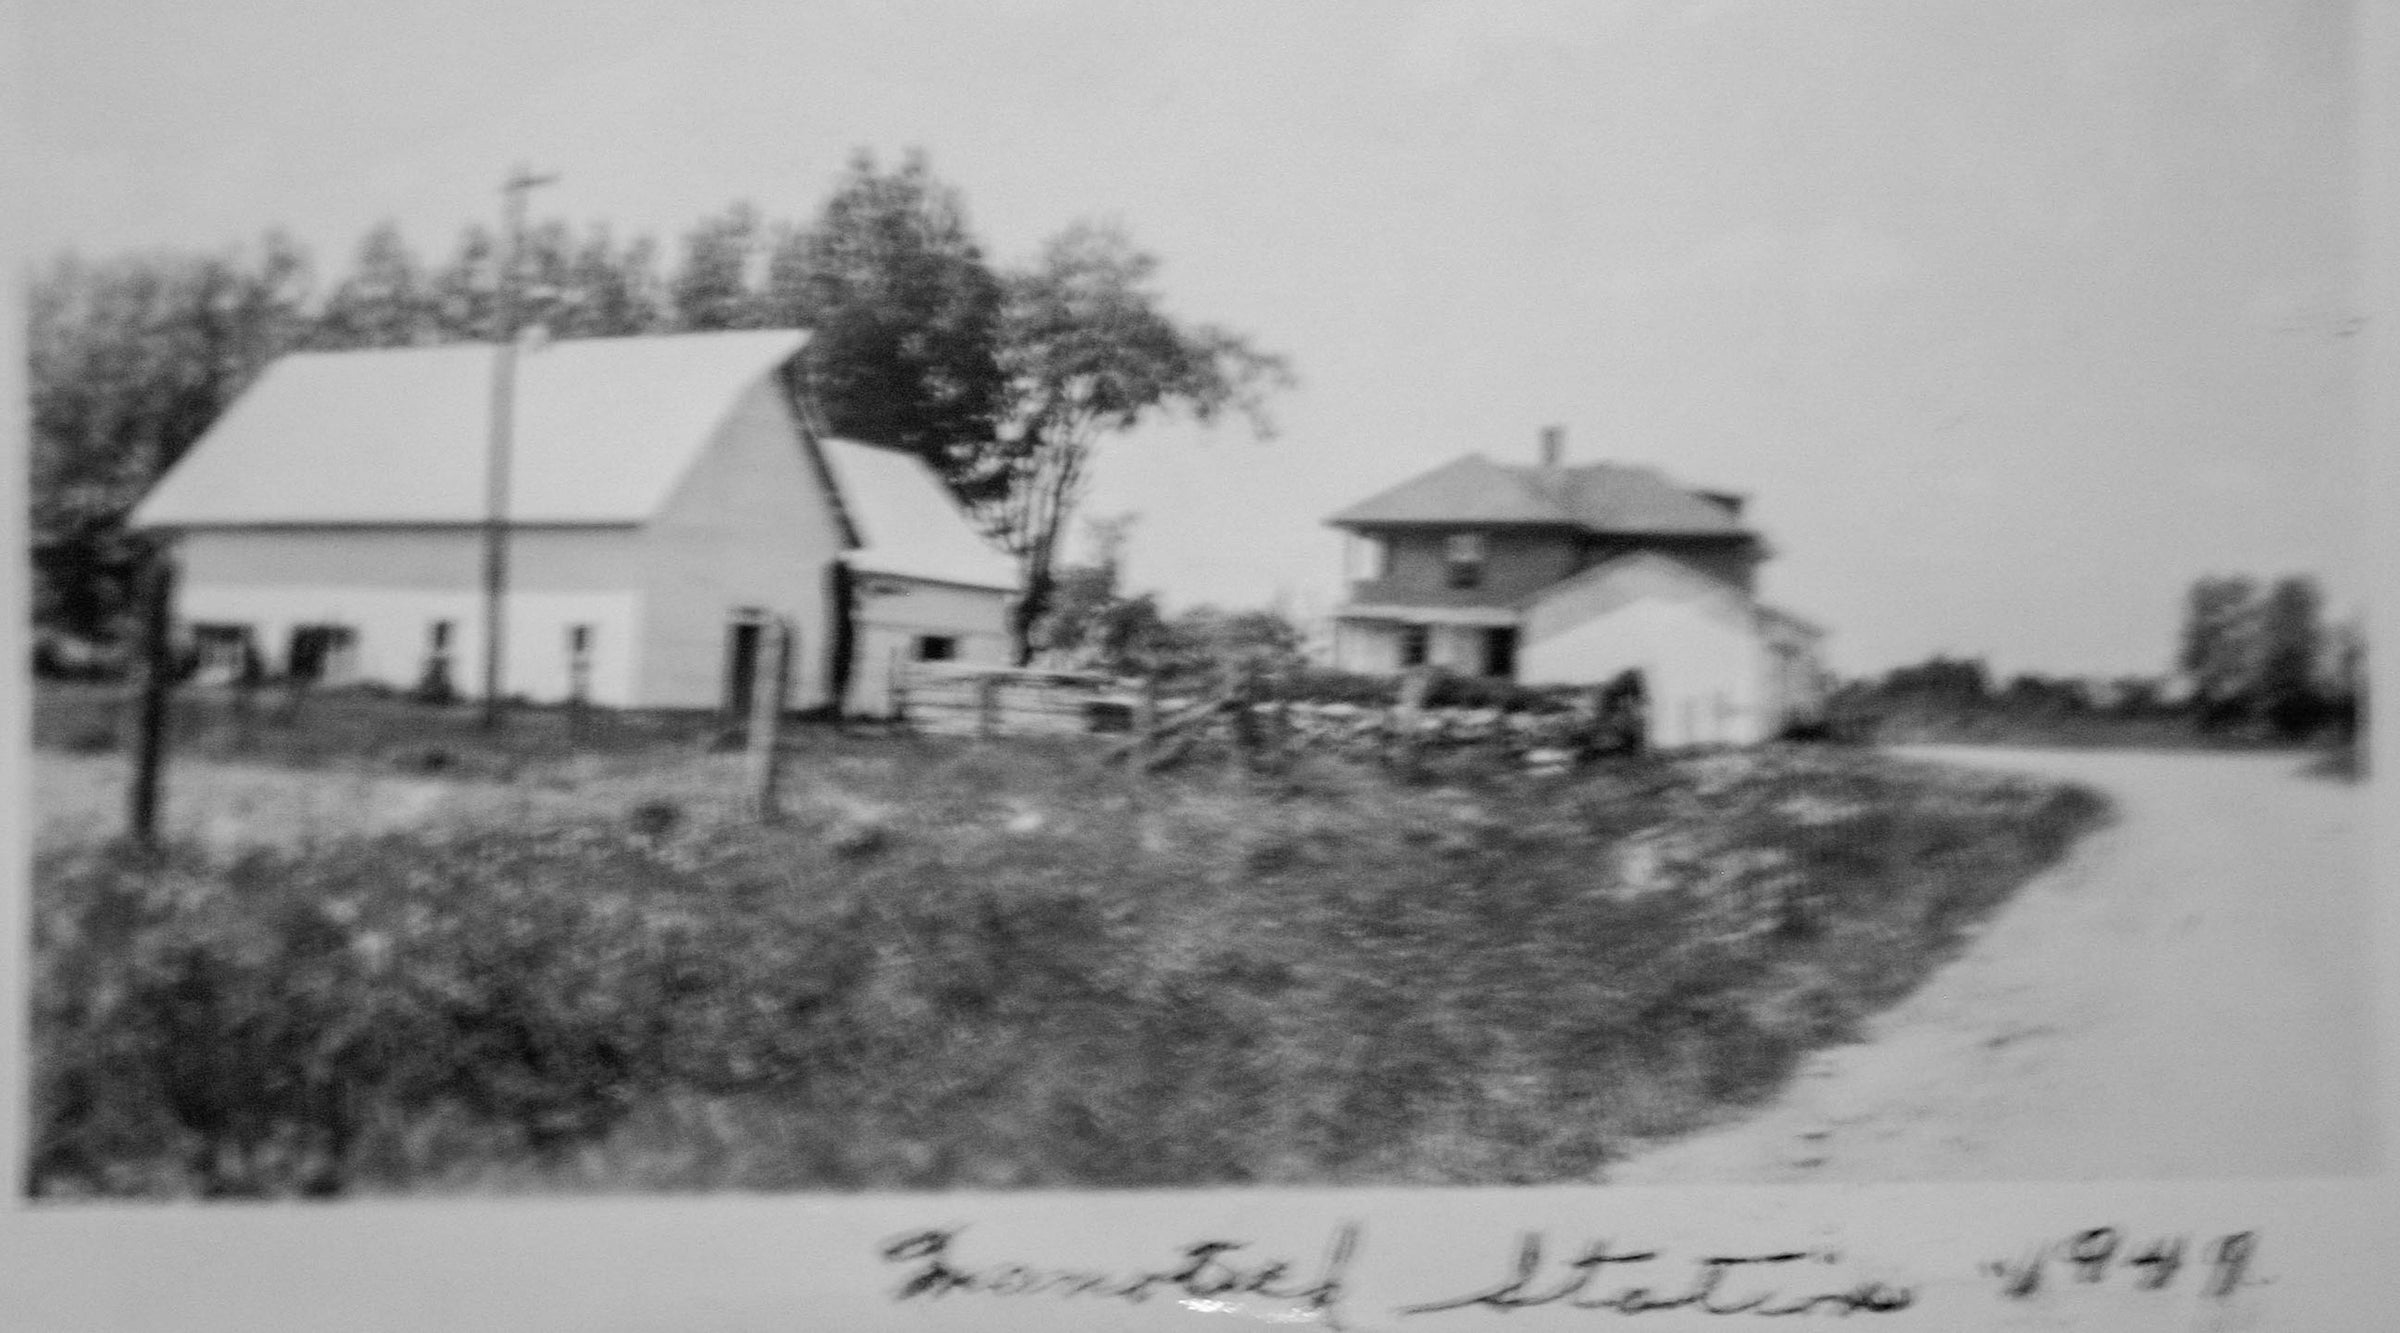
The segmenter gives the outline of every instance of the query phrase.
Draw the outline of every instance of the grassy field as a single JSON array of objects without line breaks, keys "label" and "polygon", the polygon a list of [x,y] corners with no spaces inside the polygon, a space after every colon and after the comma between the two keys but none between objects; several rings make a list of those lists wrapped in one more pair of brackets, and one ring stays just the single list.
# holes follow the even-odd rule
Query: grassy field
[{"label": "grassy field", "polygon": [[[223,755],[193,737],[169,795],[195,822],[158,855],[109,841],[114,756],[75,738],[56,701],[37,764],[52,795],[36,875],[34,1192],[47,1196],[246,1196],[576,1190],[828,1189],[1594,1180],[1634,1141],[1684,1131],[1767,1094],[1808,1050],[1841,1040],[1953,953],[1974,923],[2105,814],[2097,797],[1828,747],[1605,763],[1541,779],[1460,756],[1411,776],[1314,756],[1270,776],[1206,763],[1151,777],[1138,792],[1096,746],[799,731],[784,820],[763,826],[740,817],[738,762],[683,733],[586,752],[534,749],[531,726],[487,752],[462,728],[437,780],[410,768],[398,704],[344,723],[363,760],[292,738]],[[377,822],[396,774],[439,789],[405,820]],[[210,823],[210,792],[250,781],[251,803]]]}]

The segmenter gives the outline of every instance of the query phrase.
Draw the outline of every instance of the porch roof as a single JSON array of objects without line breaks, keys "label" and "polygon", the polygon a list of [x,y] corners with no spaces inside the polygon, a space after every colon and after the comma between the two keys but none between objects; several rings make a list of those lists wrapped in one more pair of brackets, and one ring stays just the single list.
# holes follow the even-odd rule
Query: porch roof
[{"label": "porch roof", "polygon": [[1414,605],[1354,603],[1338,607],[1333,614],[1336,620],[1383,622],[1409,624],[1496,627],[1516,627],[1520,622],[1520,613],[1513,608],[1480,606],[1418,606]]}]

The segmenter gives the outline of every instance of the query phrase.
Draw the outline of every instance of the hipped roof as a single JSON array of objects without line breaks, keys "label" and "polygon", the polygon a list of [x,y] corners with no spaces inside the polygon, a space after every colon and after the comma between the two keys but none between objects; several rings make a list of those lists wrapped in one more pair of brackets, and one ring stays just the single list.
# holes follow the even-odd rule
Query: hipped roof
[{"label": "hipped roof", "polygon": [[[495,348],[488,343],[295,355],[278,360],[202,437],[134,511],[136,526],[198,526],[297,523],[464,523],[483,519]],[[808,338],[801,330],[770,330],[568,340],[523,350],[517,360],[509,514],[518,523],[638,523],[657,512],[746,388],[799,352]]]},{"label": "hipped roof", "polygon": [[1476,524],[1569,527],[1595,533],[1750,535],[1731,506],[1680,486],[1652,468],[1603,463],[1550,467],[1499,464],[1472,453],[1338,512],[1328,522],[1347,527],[1417,524]]}]

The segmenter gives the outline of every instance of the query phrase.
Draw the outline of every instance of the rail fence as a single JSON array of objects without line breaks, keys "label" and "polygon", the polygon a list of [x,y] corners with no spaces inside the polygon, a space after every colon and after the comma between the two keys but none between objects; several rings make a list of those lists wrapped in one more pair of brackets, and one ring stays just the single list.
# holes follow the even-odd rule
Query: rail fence
[{"label": "rail fence", "polygon": [[1422,686],[1403,690],[1398,703],[1384,706],[1281,698],[1271,677],[1231,674],[1210,694],[1164,694],[1151,682],[1087,673],[913,662],[895,669],[895,716],[919,733],[989,737],[1116,733],[1119,755],[1146,767],[1166,767],[1206,748],[1267,759],[1304,750],[1337,752],[1358,758],[1388,760],[1440,749],[1481,746],[1538,766],[1565,766],[1592,755],[1640,748],[1643,729],[1640,700],[1616,686],[1585,691],[1546,711],[1424,706]]}]

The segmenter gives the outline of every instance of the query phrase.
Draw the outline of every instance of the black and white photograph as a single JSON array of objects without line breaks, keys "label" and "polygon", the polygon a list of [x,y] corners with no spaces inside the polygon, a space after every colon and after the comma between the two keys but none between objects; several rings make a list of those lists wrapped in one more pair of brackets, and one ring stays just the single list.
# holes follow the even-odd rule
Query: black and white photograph
[{"label": "black and white photograph", "polygon": [[[178,1217],[784,1198],[920,1200],[1497,1190],[2375,1180],[2387,1127],[2370,727],[2373,313],[2357,1],[1846,4],[1748,1],[863,4],[25,0],[15,17],[25,509],[17,1206],[37,1220],[172,1206]],[[892,1246],[949,1305],[1007,1284],[942,1264],[943,1231]],[[2251,1241],[2195,1234],[2184,1284],[2241,1288]],[[2071,1259],[2174,1281],[2164,1241],[2115,1233]],[[1880,1313],[1867,1283],[1789,1313]],[[1288,1319],[1345,1327],[1326,1295]]]}]

